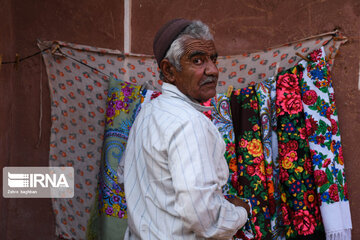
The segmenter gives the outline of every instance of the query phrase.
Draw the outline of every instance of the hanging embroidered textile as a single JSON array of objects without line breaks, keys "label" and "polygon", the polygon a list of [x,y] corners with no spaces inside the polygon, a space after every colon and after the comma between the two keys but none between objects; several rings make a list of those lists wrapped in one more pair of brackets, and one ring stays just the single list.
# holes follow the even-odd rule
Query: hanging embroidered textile
[{"label": "hanging embroidered textile", "polygon": [[[235,149],[235,138],[233,129],[232,118],[230,110],[230,102],[228,97],[224,94],[217,94],[215,97],[210,99],[209,106],[212,106],[214,110],[209,113],[205,113],[212,121],[219,131],[222,136],[224,140],[226,145],[225,158],[228,164],[229,168],[229,177],[227,183],[223,187],[223,193],[226,198],[237,197],[242,197],[238,194],[238,190],[233,186],[238,186],[237,181],[237,159]],[[252,239],[254,236],[253,232],[253,228],[251,221],[248,221],[243,228],[240,229],[238,233],[234,237],[234,239],[241,239],[236,237],[237,236],[242,237],[242,239]],[[244,201],[249,203],[248,199],[241,199]]]},{"label": "hanging embroidered textile", "polygon": [[334,92],[330,75],[330,70],[325,58],[325,50],[322,48],[309,54],[310,62],[303,61],[299,63],[304,69],[303,77],[301,80],[301,87],[302,99],[306,120],[306,133],[309,143],[314,172],[315,182],[319,196],[321,213],[326,233],[327,239],[351,239],[351,230],[352,226],[344,170],[344,164],[337,113],[335,103]]},{"label": "hanging embroidered textile", "polygon": [[118,79],[110,78],[109,88],[106,106],[105,129],[101,163],[97,196],[94,208],[97,213],[93,213],[93,219],[90,220],[91,225],[88,229],[87,239],[115,239],[124,236],[127,225],[126,219],[127,215],[126,209],[127,209],[123,184],[123,177],[121,180],[117,173],[118,167],[121,161],[123,153],[125,149],[129,133],[138,111],[141,101],[140,86],[136,86]]},{"label": "hanging embroidered textile", "polygon": [[224,195],[237,195],[237,190],[232,186],[231,181],[232,177],[237,171],[237,163],[235,149],[235,141],[231,116],[230,111],[230,104],[228,99],[225,94],[218,94],[210,100],[210,106],[214,106],[214,110],[210,112],[212,113],[210,117],[215,126],[217,127],[224,140],[226,145],[226,149],[225,158],[228,164],[229,168],[229,178],[227,184],[223,187],[223,191]]},{"label": "hanging embroidered textile", "polygon": [[276,95],[276,82],[274,77],[271,77],[255,85],[255,88],[259,105],[261,128],[261,136],[265,161],[266,177],[268,196],[271,225],[272,239],[276,239],[278,240],[285,239],[285,235],[280,226],[279,220],[281,216],[280,202],[279,177],[279,167],[277,159],[278,155],[278,143],[276,129],[277,123],[275,107]]},{"label": "hanging embroidered textile", "polygon": [[[137,85],[142,85],[146,83],[153,88],[160,89],[162,82],[159,78],[158,67],[153,57],[144,55],[124,55],[121,51],[56,41],[39,41],[38,45],[41,50],[52,48],[43,52],[43,57],[46,68],[51,98],[51,115],[52,123],[50,137],[49,166],[70,166],[74,167],[76,185],[73,199],[52,199],[55,216],[56,236],[66,239],[86,239],[86,228],[90,215],[90,210],[96,196],[97,182],[97,174],[99,170],[105,123],[105,101],[108,89],[108,81],[110,76]],[[259,82],[275,74],[276,66],[279,63],[279,69],[286,69],[292,67],[301,59],[294,53],[306,54],[324,45],[327,54],[336,52],[343,41],[333,41],[332,39],[336,32],[331,32],[296,42],[254,53],[231,56],[223,56],[218,58],[219,78],[218,93],[224,93],[230,85],[239,88],[245,87],[252,83]]]},{"label": "hanging embroidered textile", "polygon": [[237,160],[237,179],[232,179],[232,183],[235,189],[237,189],[239,196],[250,200],[252,207],[252,221],[254,225],[254,229],[255,239],[271,239],[270,218],[268,197],[265,168],[265,162],[261,137],[259,115],[258,103],[255,91],[253,86],[234,91],[230,99],[230,103],[235,137],[235,145]]},{"label": "hanging embroidered textile", "polygon": [[277,75],[276,96],[277,129],[280,172],[280,182],[282,222],[285,232],[286,239],[312,239],[317,240],[325,238],[314,182],[313,175],[313,168],[308,144],[305,133],[305,121],[301,99],[301,93],[299,83],[302,76],[302,69],[299,65],[294,67]]}]

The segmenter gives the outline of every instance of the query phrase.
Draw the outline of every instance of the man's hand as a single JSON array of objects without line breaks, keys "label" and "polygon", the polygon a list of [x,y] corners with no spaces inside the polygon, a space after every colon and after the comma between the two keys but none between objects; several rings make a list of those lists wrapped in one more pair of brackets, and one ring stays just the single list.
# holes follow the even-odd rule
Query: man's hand
[{"label": "man's hand", "polygon": [[245,208],[247,212],[249,218],[250,216],[250,207],[247,203],[242,200],[238,198],[234,197],[235,198],[230,198],[227,200],[236,206],[239,206]]}]

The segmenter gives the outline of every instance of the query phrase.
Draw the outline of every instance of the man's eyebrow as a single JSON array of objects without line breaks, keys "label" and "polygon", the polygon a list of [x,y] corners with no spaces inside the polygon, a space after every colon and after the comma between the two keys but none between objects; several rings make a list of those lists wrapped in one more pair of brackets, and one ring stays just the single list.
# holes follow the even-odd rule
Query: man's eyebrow
[{"label": "man's eyebrow", "polygon": [[[188,58],[190,59],[195,56],[202,55],[206,55],[206,53],[202,51],[195,51],[191,53],[190,53]],[[216,58],[218,57],[218,53],[213,53],[215,54],[211,54],[210,57],[212,58]]]},{"label": "man's eyebrow", "polygon": [[206,55],[206,53],[202,51],[195,51],[190,53],[188,58],[190,59],[194,57],[194,56],[201,55]]}]

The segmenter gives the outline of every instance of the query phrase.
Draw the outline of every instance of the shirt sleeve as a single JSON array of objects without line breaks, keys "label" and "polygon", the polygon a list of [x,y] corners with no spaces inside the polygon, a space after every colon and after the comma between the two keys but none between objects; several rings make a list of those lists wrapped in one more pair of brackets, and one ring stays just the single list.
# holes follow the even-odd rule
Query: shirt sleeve
[{"label": "shirt sleeve", "polygon": [[198,237],[222,239],[230,239],[246,222],[248,217],[245,208],[235,206],[226,200],[222,194],[221,187],[227,180],[229,172],[226,161],[224,157],[225,145],[216,129],[210,127],[211,122],[201,116],[198,116],[180,124],[172,134],[168,151],[169,167],[173,181],[176,196],[175,201],[175,209],[181,217],[186,227],[194,232]]}]

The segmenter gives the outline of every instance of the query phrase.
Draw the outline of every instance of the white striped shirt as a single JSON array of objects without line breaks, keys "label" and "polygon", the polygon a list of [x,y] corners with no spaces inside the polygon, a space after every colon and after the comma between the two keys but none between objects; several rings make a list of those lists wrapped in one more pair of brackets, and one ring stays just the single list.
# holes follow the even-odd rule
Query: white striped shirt
[{"label": "white striped shirt", "polygon": [[125,192],[128,209],[128,228],[124,239],[183,239],[187,240],[196,239],[230,239],[247,220],[247,213],[244,208],[235,206],[223,198],[221,188],[227,181],[229,174],[228,166],[224,157],[225,144],[215,125],[201,112],[207,108],[193,102],[183,94],[174,85],[163,83],[163,94],[143,107],[132,126],[123,159],[125,163]]}]

